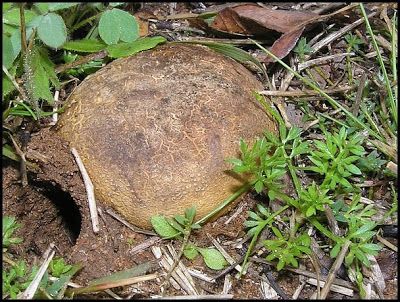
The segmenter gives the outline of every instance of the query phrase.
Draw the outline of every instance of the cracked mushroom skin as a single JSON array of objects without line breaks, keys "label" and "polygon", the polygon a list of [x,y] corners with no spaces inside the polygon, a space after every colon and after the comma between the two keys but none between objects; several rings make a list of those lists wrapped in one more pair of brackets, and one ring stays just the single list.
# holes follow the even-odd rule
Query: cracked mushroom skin
[{"label": "cracked mushroom skin", "polygon": [[239,156],[239,140],[252,141],[265,130],[276,132],[276,125],[257,102],[252,93],[263,88],[260,82],[242,65],[203,46],[193,45],[167,44],[130,57],[118,59],[85,79],[69,97],[66,109],[57,125],[57,132],[78,150],[94,186],[96,198],[113,208],[134,225],[144,228],[151,228],[150,217],[159,214],[170,216],[183,213],[187,207],[196,206],[196,218],[201,218],[212,210],[238,189],[247,180],[228,171],[231,167],[225,159]]}]

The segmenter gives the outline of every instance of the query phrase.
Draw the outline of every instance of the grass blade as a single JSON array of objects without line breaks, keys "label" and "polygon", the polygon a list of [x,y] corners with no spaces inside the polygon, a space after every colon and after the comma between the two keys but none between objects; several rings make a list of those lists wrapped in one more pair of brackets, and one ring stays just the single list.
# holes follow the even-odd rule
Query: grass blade
[{"label": "grass blade", "polygon": [[[395,123],[397,128],[398,115],[397,117],[397,99],[395,103],[395,101],[392,90],[389,78],[381,55],[373,32],[366,14],[364,7],[362,3],[359,3],[361,11],[363,15],[368,33],[369,33],[372,41],[373,46],[377,53],[378,61],[382,70],[389,99],[389,104],[391,109],[391,113],[393,117]],[[392,57],[393,55],[394,49],[392,49]]]}]

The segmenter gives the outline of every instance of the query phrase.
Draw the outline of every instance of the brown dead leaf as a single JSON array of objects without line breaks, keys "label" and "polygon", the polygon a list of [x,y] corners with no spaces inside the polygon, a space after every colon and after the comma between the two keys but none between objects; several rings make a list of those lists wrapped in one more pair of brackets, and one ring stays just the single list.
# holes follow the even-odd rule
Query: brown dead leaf
[{"label": "brown dead leaf", "polygon": [[269,8],[262,7],[255,4],[248,4],[227,8],[226,8],[219,12],[211,26],[213,29],[233,33],[239,33],[251,35],[267,35],[271,30],[282,33],[287,33],[300,24],[313,19],[319,15],[311,12],[290,11],[284,10],[273,10]]},{"label": "brown dead leaf", "polygon": [[[295,46],[298,40],[303,32],[304,28],[301,28],[296,30],[283,34],[280,38],[276,40],[269,50],[276,56],[281,59],[282,58],[286,57]],[[260,61],[264,63],[269,63],[273,61],[271,57],[267,56],[266,56],[264,60]]]},{"label": "brown dead leaf", "polygon": [[230,33],[249,34],[248,30],[241,24],[240,19],[236,11],[232,8],[229,7],[224,9],[218,14],[214,20],[211,25],[212,28],[217,30],[226,32]]},{"label": "brown dead leaf", "polygon": [[148,35],[149,33],[149,24],[148,19],[157,19],[157,17],[153,14],[146,11],[139,11],[133,15],[135,16],[135,17],[139,27],[139,35],[140,37],[144,37]]},{"label": "brown dead leaf", "polygon": [[[217,35],[227,35],[256,36],[260,38],[274,38],[279,32],[283,34],[274,42],[270,50],[280,59],[288,55],[295,46],[303,31],[308,29],[317,23],[328,20],[334,16],[338,17],[356,7],[357,3],[348,5],[332,13],[321,15],[312,12],[281,10],[273,10],[270,8],[263,7],[256,4],[244,4],[234,5],[223,9],[218,13],[210,25],[204,21],[201,22],[202,30],[207,31],[207,26],[209,31]],[[273,61],[265,55],[260,61],[266,63]],[[196,26],[194,21],[192,25]]]},{"label": "brown dead leaf", "polygon": [[[232,34],[241,34],[251,36],[270,36],[276,32],[283,33],[281,37],[275,41],[270,50],[279,58],[285,58],[295,46],[299,38],[304,31],[304,27],[297,27],[302,23],[313,20],[319,15],[309,12],[305,12],[281,10],[274,10],[254,4],[245,4],[226,8],[220,11],[210,26],[212,29]],[[267,63],[272,61],[269,57],[265,56],[263,62]]]}]

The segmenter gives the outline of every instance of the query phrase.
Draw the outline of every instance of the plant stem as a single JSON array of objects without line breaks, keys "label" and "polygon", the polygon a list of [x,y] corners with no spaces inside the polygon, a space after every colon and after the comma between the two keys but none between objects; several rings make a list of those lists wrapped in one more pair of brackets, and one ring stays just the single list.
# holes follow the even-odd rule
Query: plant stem
[{"label": "plant stem", "polygon": [[[397,50],[396,52],[397,46],[397,39],[396,28],[397,20],[396,12],[394,12],[393,21],[392,20],[391,45],[391,62],[392,68],[393,82],[396,83],[396,87],[397,85]],[[397,89],[394,89],[395,93],[395,100],[398,100],[398,94]]]},{"label": "plant stem", "polygon": [[188,243],[191,232],[191,224],[189,224],[185,229],[185,234],[182,243],[179,253],[173,263],[170,269],[165,278],[165,280],[161,286],[162,286],[165,284],[169,284],[169,280],[177,265],[178,265],[181,258],[183,254],[185,247],[187,244]]},{"label": "plant stem", "polygon": [[[398,118],[397,113],[397,104],[395,102],[389,78],[381,55],[373,32],[366,14],[364,7],[362,3],[359,3],[359,5],[365,21],[366,27],[371,37],[372,43],[377,53],[378,61],[382,70],[389,99],[389,103],[391,108],[391,112],[395,123],[397,127]],[[393,54],[394,50],[392,50]]]},{"label": "plant stem", "polygon": [[21,35],[21,49],[22,55],[25,55],[27,50],[26,31],[25,21],[24,10],[25,3],[21,3],[20,6],[20,23],[21,29],[20,27]]},{"label": "plant stem", "polygon": [[296,191],[298,198],[300,195],[301,189],[301,185],[294,168],[291,157],[287,155],[285,148],[282,146],[283,151],[286,161],[287,165],[293,181]]},{"label": "plant stem", "polygon": [[213,210],[205,216],[196,222],[196,224],[200,224],[200,225],[204,223],[209,219],[216,214],[235,200],[241,195],[251,189],[252,187],[256,182],[255,180],[253,181],[245,184],[241,187],[234,193],[226,199],[218,206]]},{"label": "plant stem", "polygon": [[312,218],[308,218],[308,221],[310,221],[316,229],[317,229],[323,234],[327,237],[336,242],[342,242],[343,240],[343,239],[337,236],[336,236],[322,225],[322,224],[318,223],[320,222],[314,218],[310,217]]},{"label": "plant stem", "polygon": [[71,33],[75,31],[88,23],[97,18],[97,17],[103,13],[104,12],[101,12],[97,13],[97,14],[86,19],[73,26],[70,30]]},{"label": "plant stem", "polygon": [[351,119],[357,124],[368,131],[369,134],[380,140],[382,140],[381,136],[380,136],[361,121],[339,103],[328,95],[317,86],[306,78],[302,76],[285,63],[264,47],[253,40],[252,40],[257,46],[269,55],[278,62],[284,67],[291,72],[304,83],[320,93],[321,95],[325,97],[328,102],[334,107],[338,107]]}]

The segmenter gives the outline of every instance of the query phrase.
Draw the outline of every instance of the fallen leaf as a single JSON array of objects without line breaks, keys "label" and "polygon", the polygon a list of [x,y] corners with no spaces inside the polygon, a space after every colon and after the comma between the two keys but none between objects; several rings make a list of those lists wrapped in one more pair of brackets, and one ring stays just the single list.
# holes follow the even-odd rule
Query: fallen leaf
[{"label": "fallen leaf", "polygon": [[226,8],[222,10],[221,10],[212,23],[211,26],[213,29],[230,33],[240,34],[244,34],[248,35],[249,31],[242,25],[239,17],[236,11],[232,8]]},{"label": "fallen leaf", "polygon": [[[291,31],[282,35],[280,38],[275,41],[269,50],[276,56],[280,59],[281,59],[287,56],[294,47],[296,46],[297,42],[304,30],[304,28],[302,28],[297,30]],[[269,63],[273,61],[271,57],[265,55],[265,59],[261,59],[260,61],[264,63]]]},{"label": "fallen leaf", "polygon": [[283,10],[273,10],[269,8],[263,7],[253,4],[247,4],[226,8],[219,12],[211,26],[214,29],[222,31],[246,34],[251,35],[267,35],[271,30],[282,33],[286,33],[290,31],[301,23],[311,20],[318,16],[317,14],[310,12],[293,11]]},{"label": "fallen leaf", "polygon": [[156,19],[156,17],[152,14],[145,11],[139,11],[133,15],[135,16],[135,17],[139,27],[139,35],[140,37],[144,37],[148,35],[149,33],[149,24],[148,19]]}]

